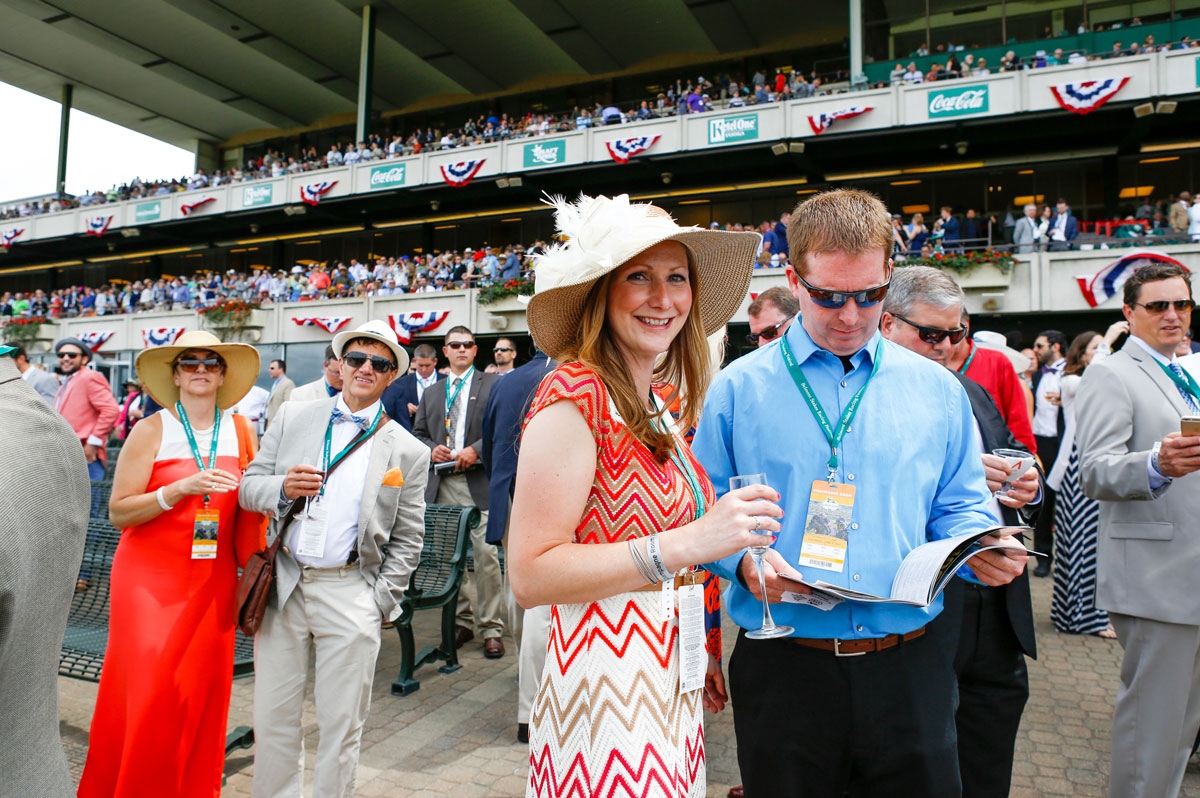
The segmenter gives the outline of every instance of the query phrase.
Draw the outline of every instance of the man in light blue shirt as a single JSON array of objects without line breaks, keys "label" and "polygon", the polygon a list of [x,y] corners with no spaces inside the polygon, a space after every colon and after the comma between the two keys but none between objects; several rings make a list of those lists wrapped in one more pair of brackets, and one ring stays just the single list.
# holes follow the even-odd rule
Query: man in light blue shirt
[{"label": "man in light blue shirt", "polygon": [[[762,472],[783,497],[784,525],[764,566],[770,602],[799,586],[778,576],[782,569],[876,595],[888,595],[903,556],[927,541],[981,531],[994,525],[968,397],[946,369],[880,337],[878,327],[891,270],[891,217],[875,196],[857,190],[840,190],[815,196],[795,209],[787,229],[795,264],[787,269],[790,288],[801,304],[801,324],[792,324],[783,338],[736,361],[719,375],[709,391],[693,448],[722,495],[731,476]],[[729,663],[739,761],[748,796],[884,794],[958,796],[961,790],[955,748],[953,642],[924,636],[925,625],[942,610],[940,597],[928,607],[847,602],[825,609],[790,603],[772,605],[776,622],[795,628],[789,639],[751,640],[741,633]],[[855,495],[842,550],[818,568],[804,539],[813,485],[836,484]],[[710,566],[732,583],[725,596],[729,615],[744,629],[759,629],[762,621],[758,574],[750,557],[742,553]],[[1025,560],[988,551],[971,560],[976,572],[962,574],[989,584],[1005,584],[1022,571]],[[845,434],[834,450],[817,416],[826,415],[830,435]],[[813,405],[802,396],[800,383],[810,387]]]}]

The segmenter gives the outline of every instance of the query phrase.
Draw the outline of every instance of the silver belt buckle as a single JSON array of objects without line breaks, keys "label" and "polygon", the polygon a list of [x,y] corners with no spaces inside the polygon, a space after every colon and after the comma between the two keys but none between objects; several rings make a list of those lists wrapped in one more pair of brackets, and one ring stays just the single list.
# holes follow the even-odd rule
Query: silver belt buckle
[{"label": "silver belt buckle", "polygon": [[865,655],[868,652],[864,651],[843,653],[840,649],[841,639],[835,638],[833,640],[835,657],[853,657]]}]

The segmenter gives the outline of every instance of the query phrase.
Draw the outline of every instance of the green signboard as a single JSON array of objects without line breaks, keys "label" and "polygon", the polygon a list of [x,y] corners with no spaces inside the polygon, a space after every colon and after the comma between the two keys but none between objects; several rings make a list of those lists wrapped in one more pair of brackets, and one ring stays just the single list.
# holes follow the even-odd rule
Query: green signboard
[{"label": "green signboard", "polygon": [[523,149],[523,163],[525,168],[530,168],[559,165],[566,161],[566,141],[560,141],[540,142],[525,145]]},{"label": "green signboard", "polygon": [[406,164],[394,164],[374,167],[370,171],[369,190],[375,190],[404,187],[406,180]]},{"label": "green signboard", "polygon": [[940,119],[989,112],[989,88],[985,84],[958,88],[931,90],[928,95],[928,115],[930,119]]},{"label": "green signboard", "polygon": [[157,221],[162,218],[162,204],[160,200],[153,202],[148,202],[135,205],[135,221],[138,223]]},{"label": "green signboard", "polygon": [[730,143],[757,139],[759,134],[757,114],[749,114],[745,115],[732,116],[708,120],[708,144],[714,144]]},{"label": "green signboard", "polygon": [[273,190],[274,184],[267,184],[256,186],[248,186],[243,189],[242,207],[252,207],[271,204],[273,200]]}]

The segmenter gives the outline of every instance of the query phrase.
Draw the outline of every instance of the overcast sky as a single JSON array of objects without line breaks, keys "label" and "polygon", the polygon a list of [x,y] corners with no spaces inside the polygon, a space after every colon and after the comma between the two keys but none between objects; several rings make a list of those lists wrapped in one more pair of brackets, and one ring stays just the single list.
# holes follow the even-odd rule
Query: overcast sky
[{"label": "overcast sky", "polygon": [[[75,109],[70,122],[66,190],[73,194],[106,189],[139,176],[147,180],[191,175],[194,170],[194,155],[190,152],[91,116]],[[0,107],[3,111],[4,124],[0,126],[0,151],[6,154],[0,172],[0,203],[53,193],[55,185],[60,114],[60,104],[0,82]]]}]

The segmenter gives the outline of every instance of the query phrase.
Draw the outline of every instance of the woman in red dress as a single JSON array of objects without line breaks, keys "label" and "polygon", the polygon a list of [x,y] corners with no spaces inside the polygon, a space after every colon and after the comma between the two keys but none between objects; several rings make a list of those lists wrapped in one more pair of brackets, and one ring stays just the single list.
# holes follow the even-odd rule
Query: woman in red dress
[{"label": "woman in red dress", "polygon": [[81,798],[142,798],[156,796],[216,798],[220,792],[233,663],[237,566],[263,545],[261,518],[238,511],[237,489],[242,469],[257,443],[249,424],[229,411],[258,379],[259,357],[253,346],[223,343],[207,332],[188,332],[175,345],[143,350],[135,365],[144,388],[165,408],[134,426],[118,459],[109,511],[113,525],[124,530],[112,563],[108,643],[90,735],[88,755],[78,792]]}]

